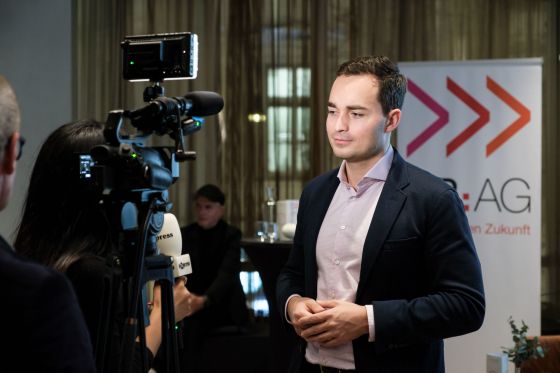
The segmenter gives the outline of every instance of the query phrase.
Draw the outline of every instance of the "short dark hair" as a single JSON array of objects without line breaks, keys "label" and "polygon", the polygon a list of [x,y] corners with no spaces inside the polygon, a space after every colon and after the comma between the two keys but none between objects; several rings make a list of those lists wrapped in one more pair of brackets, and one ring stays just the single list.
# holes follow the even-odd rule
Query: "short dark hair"
[{"label": "short dark hair", "polygon": [[225,197],[224,193],[220,189],[220,188],[215,185],[211,184],[206,184],[197,190],[194,196],[195,201],[198,197],[204,197],[213,202],[217,202],[221,205],[225,205]]},{"label": "short dark hair", "polygon": [[337,76],[346,76],[370,74],[376,77],[380,83],[379,95],[378,99],[386,116],[392,110],[397,108],[402,109],[404,98],[406,92],[407,80],[405,76],[401,74],[397,65],[388,58],[384,56],[363,56],[347,61],[340,65],[337,71]]}]

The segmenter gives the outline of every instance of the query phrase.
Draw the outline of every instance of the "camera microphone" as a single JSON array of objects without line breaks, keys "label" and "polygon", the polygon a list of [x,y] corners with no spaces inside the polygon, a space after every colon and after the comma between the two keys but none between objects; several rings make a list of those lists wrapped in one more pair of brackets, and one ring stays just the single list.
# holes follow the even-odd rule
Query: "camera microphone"
[{"label": "camera microphone", "polygon": [[191,107],[187,114],[190,116],[201,116],[201,117],[214,115],[219,113],[223,109],[224,103],[223,99],[218,93],[210,91],[194,91],[186,94],[183,98],[191,102]]},{"label": "camera microphone", "polygon": [[158,130],[157,125],[157,118],[165,123],[168,117],[173,117],[174,121],[179,116],[185,115],[201,117],[214,115],[220,112],[224,105],[223,98],[217,93],[209,91],[196,91],[187,93],[184,97],[158,97],[154,99],[142,108],[130,112],[129,117],[133,126],[140,129]]}]

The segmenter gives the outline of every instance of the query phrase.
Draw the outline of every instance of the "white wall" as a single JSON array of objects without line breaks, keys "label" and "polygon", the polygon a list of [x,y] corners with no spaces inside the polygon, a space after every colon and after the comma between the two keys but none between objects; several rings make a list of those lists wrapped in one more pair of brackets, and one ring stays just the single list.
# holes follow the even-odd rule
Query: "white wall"
[{"label": "white wall", "polygon": [[71,0],[0,0],[0,73],[10,81],[16,93],[22,114],[22,135],[27,139],[22,158],[18,164],[16,182],[11,201],[6,209],[0,213],[0,234],[12,243],[12,234],[19,220],[28,184],[29,175],[40,146],[50,132],[61,124],[72,121],[72,71],[71,67],[72,49],[72,24],[71,17],[72,9]]}]

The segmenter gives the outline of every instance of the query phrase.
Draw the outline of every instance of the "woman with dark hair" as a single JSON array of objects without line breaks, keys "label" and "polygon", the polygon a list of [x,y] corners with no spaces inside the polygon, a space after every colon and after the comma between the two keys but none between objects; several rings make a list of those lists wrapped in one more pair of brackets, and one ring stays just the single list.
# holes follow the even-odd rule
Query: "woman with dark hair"
[{"label": "woman with dark hair", "polygon": [[[14,246],[19,253],[65,273],[73,285],[90,332],[99,371],[108,368],[111,372],[113,367],[107,367],[106,361],[118,362],[124,319],[124,303],[119,286],[120,282],[107,258],[117,247],[116,233],[103,207],[99,202],[100,196],[89,180],[80,178],[79,153],[88,153],[92,147],[104,143],[102,124],[92,120],[84,120],[63,125],[50,135],[41,148],[32,172],[26,202]],[[150,314],[150,324],[146,328],[146,346],[150,365],[161,343],[161,309],[159,287],[155,287],[154,307]],[[179,280],[174,287],[175,317],[179,321],[187,314],[187,293],[184,281]],[[112,326],[105,324],[109,315],[106,304],[111,301],[116,302]],[[137,343],[134,360],[135,372],[141,368],[141,350]],[[104,363],[100,361],[99,354],[109,354]],[[108,341],[103,340],[108,328],[111,334]]]},{"label": "woman with dark hair", "polygon": [[92,255],[104,257],[112,249],[109,223],[103,211],[98,204],[98,194],[87,188],[87,182],[79,178],[79,170],[78,153],[88,153],[91,148],[104,142],[102,124],[94,121],[81,121],[61,126],[50,135],[41,148],[33,168],[22,218],[17,234],[15,245],[18,252],[37,261],[66,273],[68,268],[81,257]]}]

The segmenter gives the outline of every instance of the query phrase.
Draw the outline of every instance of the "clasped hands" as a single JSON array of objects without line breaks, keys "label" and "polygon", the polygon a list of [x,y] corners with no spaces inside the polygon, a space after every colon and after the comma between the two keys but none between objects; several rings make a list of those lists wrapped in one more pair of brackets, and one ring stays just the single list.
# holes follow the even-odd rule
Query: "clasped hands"
[{"label": "clasped hands", "polygon": [[353,340],[364,334],[368,334],[369,330],[366,307],[346,301],[340,300],[316,300],[305,297],[295,296],[289,300],[287,308],[287,314],[297,334],[308,342],[313,342],[325,347],[335,347]]}]

